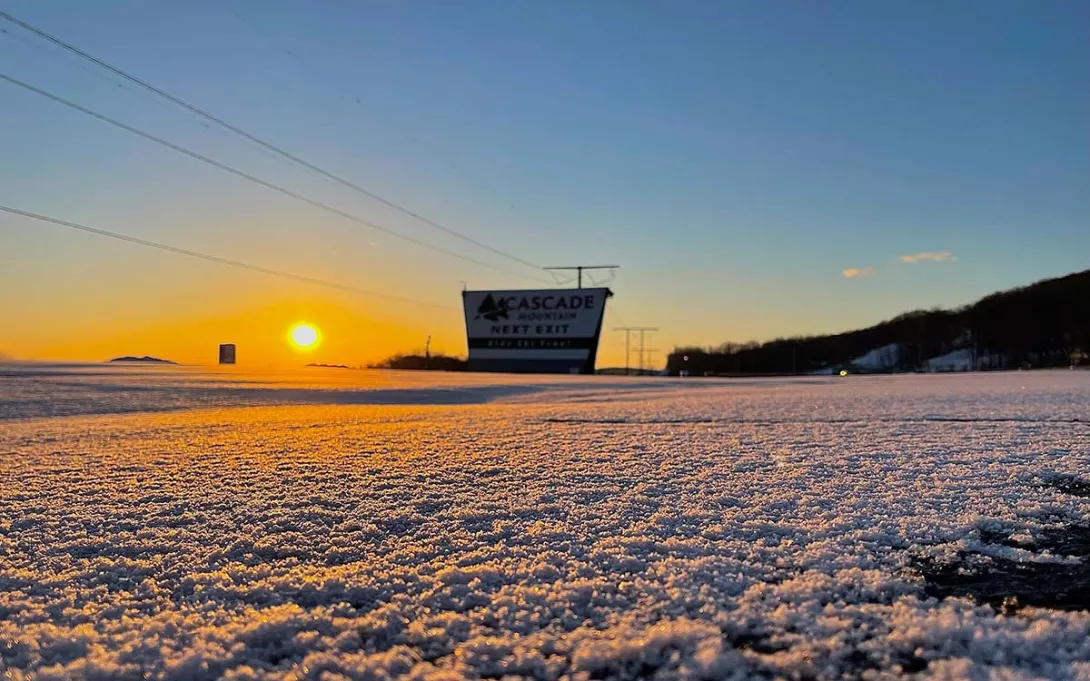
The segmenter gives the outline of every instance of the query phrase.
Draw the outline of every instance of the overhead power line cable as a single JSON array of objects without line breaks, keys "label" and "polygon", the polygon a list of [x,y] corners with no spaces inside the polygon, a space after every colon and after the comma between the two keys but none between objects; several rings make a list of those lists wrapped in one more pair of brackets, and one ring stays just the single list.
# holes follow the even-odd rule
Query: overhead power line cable
[{"label": "overhead power line cable", "polygon": [[89,61],[104,69],[196,114],[222,128],[326,178],[353,190],[432,227],[480,248],[533,269],[542,270],[540,265],[493,247],[388,199],[303,159],[216,116],[203,109],[167,92],[60,39],[5,12],[0,11],[1,18]]},{"label": "overhead power line cable", "polygon": [[[143,91],[128,83],[120,81],[108,73],[96,68],[93,64],[84,63],[77,56],[59,52],[31,36],[18,31],[17,27],[12,26],[10,30],[6,28],[0,28],[0,34],[35,52],[46,56],[57,63],[80,70],[91,78],[98,80],[114,89],[123,91],[131,95],[144,97]],[[177,108],[169,102],[158,99],[150,99],[145,101],[153,102],[163,110],[177,113]],[[212,130],[213,125],[204,120],[198,120],[197,122],[203,129]],[[276,157],[270,152],[260,148],[260,152],[272,158]]]},{"label": "overhead power line cable", "polygon": [[502,268],[444,248],[423,240],[400,233],[301,194],[260,178],[134,127],[0,72],[0,79],[121,129],[254,183],[336,215],[419,246],[484,267],[510,275],[542,281],[546,280]]},{"label": "overhead power line cable", "polygon": [[364,289],[256,265],[149,240],[47,216],[6,206],[0,204],[0,211],[118,240],[233,267],[310,284],[401,302],[406,302],[440,308],[452,307],[431,302]]}]

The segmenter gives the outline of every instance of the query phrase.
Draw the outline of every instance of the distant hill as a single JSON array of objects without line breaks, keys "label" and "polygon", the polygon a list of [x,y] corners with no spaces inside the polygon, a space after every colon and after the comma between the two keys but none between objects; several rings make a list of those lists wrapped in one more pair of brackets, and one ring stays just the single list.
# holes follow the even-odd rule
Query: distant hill
[{"label": "distant hill", "polygon": [[346,369],[350,369],[351,367],[341,364],[335,364],[313,363],[308,363],[305,367],[316,368],[327,368]]},{"label": "distant hill", "polygon": [[177,364],[175,362],[150,356],[137,357],[135,356],[124,356],[108,360],[109,363],[148,363],[171,364]]},{"label": "distant hill", "polygon": [[895,371],[1001,369],[1032,367],[1062,367],[1086,362],[1090,347],[1090,270],[992,294],[972,304],[953,310],[916,310],[867,328],[834,335],[783,338],[763,343],[726,343],[717,348],[677,347],[668,359],[668,370],[673,376],[684,370],[693,375],[832,373],[844,370],[854,373],[886,373]]}]

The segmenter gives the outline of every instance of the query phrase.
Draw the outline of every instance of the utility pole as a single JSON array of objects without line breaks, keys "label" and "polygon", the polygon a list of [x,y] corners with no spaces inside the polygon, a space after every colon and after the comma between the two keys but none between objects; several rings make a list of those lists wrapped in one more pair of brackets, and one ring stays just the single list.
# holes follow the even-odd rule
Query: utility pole
[{"label": "utility pole", "polygon": [[651,373],[652,359],[656,353],[660,352],[660,348],[654,347],[649,347],[644,349],[646,361],[646,366],[641,368],[641,372]]},{"label": "utility pole", "polygon": [[640,332],[639,360],[639,374],[642,375],[643,374],[644,366],[645,339],[644,337],[646,329],[641,329]]},{"label": "utility pole", "polygon": [[630,336],[631,332],[639,332],[640,336],[639,347],[639,353],[640,357],[639,368],[642,372],[643,366],[643,362],[645,333],[658,331],[658,327],[614,327],[614,331],[625,331],[625,337],[626,348],[625,359],[625,375],[630,374]]},{"label": "utility pole", "polygon": [[568,271],[575,270],[577,273],[577,288],[582,288],[582,275],[584,270],[601,270],[599,269],[615,270],[620,268],[616,265],[594,265],[590,266],[582,265],[577,266],[559,266],[542,268],[548,271]]}]

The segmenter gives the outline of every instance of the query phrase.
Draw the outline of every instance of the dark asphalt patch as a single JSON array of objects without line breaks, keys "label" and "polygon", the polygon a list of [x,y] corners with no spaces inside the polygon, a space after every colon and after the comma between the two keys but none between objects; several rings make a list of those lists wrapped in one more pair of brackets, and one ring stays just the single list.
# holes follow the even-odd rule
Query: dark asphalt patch
[{"label": "dark asphalt patch", "polygon": [[1086,480],[1072,475],[1054,475],[1044,483],[1048,486],[1070,495],[1081,497],[1090,497],[1090,480]]},{"label": "dark asphalt patch", "polygon": [[[979,604],[986,604],[1009,615],[1027,606],[1069,610],[1090,610],[1090,524],[1072,523],[1038,531],[1033,542],[1014,540],[1007,531],[981,530],[981,538],[983,542],[1039,553],[1048,550],[1052,555],[1078,557],[1082,561],[1076,564],[1030,563],[1004,559],[969,551],[959,552],[959,560],[952,563],[940,563],[927,559],[916,560],[914,566],[926,580],[925,592],[934,598],[957,597],[968,598]],[[1090,497],[1090,481],[1065,475],[1052,477],[1045,484],[1068,494],[1081,497]]]}]

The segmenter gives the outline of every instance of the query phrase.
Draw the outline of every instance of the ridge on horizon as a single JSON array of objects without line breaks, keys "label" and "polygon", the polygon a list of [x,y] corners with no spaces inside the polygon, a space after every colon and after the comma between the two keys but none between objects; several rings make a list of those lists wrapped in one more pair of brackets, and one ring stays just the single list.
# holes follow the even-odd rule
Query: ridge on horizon
[{"label": "ridge on horizon", "polygon": [[1083,362],[1090,348],[1090,268],[1022,286],[994,292],[966,305],[950,309],[939,308],[912,310],[871,326],[833,334],[779,338],[770,341],[742,343],[728,342],[714,348],[676,346],[666,364],[670,374],[741,373],[794,374],[853,367],[851,361],[884,349],[890,356],[882,371],[917,371],[927,368],[926,361],[961,349],[970,354],[969,364],[975,369],[998,369],[1073,366]]}]

